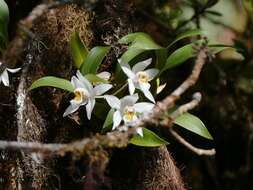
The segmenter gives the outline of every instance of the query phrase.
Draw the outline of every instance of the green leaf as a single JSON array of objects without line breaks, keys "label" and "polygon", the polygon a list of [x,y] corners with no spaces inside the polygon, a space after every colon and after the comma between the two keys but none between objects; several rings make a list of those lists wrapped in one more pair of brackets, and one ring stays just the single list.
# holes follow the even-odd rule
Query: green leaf
[{"label": "green leaf", "polygon": [[205,8],[205,9],[209,8],[213,6],[218,3],[218,0],[210,0],[206,3]]},{"label": "green leaf", "polygon": [[119,40],[119,43],[124,44],[129,44],[128,50],[122,55],[121,59],[126,62],[128,62],[138,55],[144,52],[144,51],[153,50],[163,49],[163,47],[156,43],[148,34],[142,32],[138,32],[136,33],[132,33],[125,36]]},{"label": "green leaf", "polygon": [[[9,15],[9,11],[8,6],[4,0],[0,0],[0,40],[3,41],[3,45],[5,46],[8,40],[8,29]],[[3,48],[5,47],[0,47]]]},{"label": "green leaf", "polygon": [[[219,53],[224,50],[229,49],[236,49],[234,47],[230,46],[228,46],[220,44],[210,44],[209,47],[212,53],[215,54]],[[238,51],[240,51],[239,48]]]},{"label": "green leaf", "polygon": [[103,132],[105,130],[107,130],[112,127],[113,121],[113,119],[114,109],[111,109],[108,113],[102,128]]},{"label": "green leaf", "polygon": [[147,34],[143,33],[139,33],[139,36],[138,34],[135,40],[131,45],[132,48],[148,50],[162,49],[163,47],[159,45]]},{"label": "green leaf", "polygon": [[189,37],[203,34],[203,31],[199,29],[193,29],[195,30],[190,30],[183,33],[177,36],[175,40],[171,43],[169,44],[168,48],[175,44],[177,42],[185,38]]},{"label": "green leaf", "polygon": [[109,46],[99,46],[92,48],[89,53],[85,62],[86,63],[82,65],[81,69],[81,73],[84,74],[90,73],[95,74],[96,74],[97,71],[102,62],[106,55],[109,51],[111,47]]},{"label": "green leaf", "polygon": [[168,54],[168,50],[166,49],[159,49],[161,50],[157,50],[155,51],[157,59],[156,60],[156,68],[160,70],[163,68],[166,62]]},{"label": "green leaf", "polygon": [[177,119],[173,122],[176,124],[190,131],[203,137],[208,139],[213,140],[212,136],[211,135],[208,131],[203,122],[197,117],[189,113],[186,113],[182,115],[176,118]]},{"label": "green leaf", "polygon": [[144,52],[146,50],[141,49],[131,48],[129,48],[121,57],[122,60],[127,63],[129,62],[138,55]]},{"label": "green leaf", "polygon": [[[176,37],[176,39],[171,43],[170,44],[165,50],[161,49],[162,50],[157,50],[156,53],[158,60],[157,68],[161,70],[166,64],[166,57],[164,60],[164,56],[167,56],[167,49],[169,48],[177,42],[185,38],[187,38],[193,36],[200,35],[204,32],[203,31],[199,29],[197,29],[193,30],[187,31],[183,33]],[[190,48],[186,48],[182,50],[182,53],[189,53],[189,57],[191,53],[190,51]],[[178,64],[180,64],[180,59],[178,63],[175,63],[174,61],[175,67]],[[177,56],[179,54],[174,54],[174,56]],[[181,58],[180,54],[179,57]],[[172,64],[171,67],[173,67]],[[170,66],[167,67],[170,68]],[[164,69],[166,70],[165,67]],[[173,57],[172,58],[173,60]]]},{"label": "green leaf", "polygon": [[138,49],[152,50],[157,49],[162,49],[163,47],[159,45],[155,42],[154,41],[148,34],[142,32],[138,32],[136,33],[132,33],[125,36],[119,40],[119,43],[124,44],[130,44],[130,46],[135,48]]},{"label": "green leaf", "polygon": [[47,86],[59,88],[67,91],[74,92],[74,88],[70,81],[60,78],[51,76],[50,76],[46,76],[48,77],[44,77],[39,79],[34,82],[33,83],[29,89],[30,90],[32,90],[39,87],[45,87]]},{"label": "green leaf", "polygon": [[[167,59],[165,65],[161,71],[160,70],[160,74],[165,71],[165,70],[170,69],[183,63],[187,60],[196,56],[196,55],[193,50],[192,45],[193,47],[193,43],[189,44],[188,44],[174,51]],[[212,53],[216,54],[226,49],[231,48],[233,47],[229,46],[226,46],[218,44],[211,44],[213,45],[209,45],[209,47]],[[196,42],[202,42],[200,41],[202,40],[198,41]]]},{"label": "green leaf", "polygon": [[94,74],[89,74],[85,75],[85,78],[89,80],[90,82],[95,83],[109,83],[109,81],[103,79]]},{"label": "green leaf", "polygon": [[79,69],[84,62],[89,52],[88,50],[82,42],[80,38],[78,33],[76,32],[74,32],[71,37],[70,44],[70,48],[72,57],[74,61],[76,67]]},{"label": "green leaf", "polygon": [[161,138],[153,132],[145,128],[143,128],[143,137],[139,136],[140,135],[136,135],[130,140],[130,144],[131,143],[138,146],[149,147],[157,147],[162,145],[166,145],[169,144],[169,143]]},{"label": "green leaf", "polygon": [[188,44],[178,49],[171,54],[167,59],[165,65],[161,71],[161,73],[168,69],[172,68],[181,64],[187,60],[195,56],[192,46],[194,44]]}]

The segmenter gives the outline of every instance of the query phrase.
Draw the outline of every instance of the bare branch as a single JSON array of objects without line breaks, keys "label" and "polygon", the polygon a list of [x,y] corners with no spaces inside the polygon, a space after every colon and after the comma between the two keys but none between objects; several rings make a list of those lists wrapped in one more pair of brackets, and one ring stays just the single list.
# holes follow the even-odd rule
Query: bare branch
[{"label": "bare branch", "polygon": [[108,133],[105,135],[97,135],[91,138],[87,138],[82,140],[67,144],[45,144],[37,142],[28,142],[6,141],[0,141],[0,149],[25,151],[26,152],[34,152],[47,154],[62,155],[69,152],[75,153],[75,155],[82,155],[92,150],[94,150],[100,147],[105,148],[118,148],[125,147],[127,146],[129,142],[129,138],[131,138],[135,133],[136,135],[135,128],[133,128],[125,132],[116,131]]},{"label": "bare branch", "polygon": [[183,105],[182,105],[178,108],[171,114],[170,115],[170,116],[164,119],[160,122],[160,125],[167,128],[171,128],[172,125],[171,124],[177,117],[187,112],[188,111],[193,109],[198,106],[198,105],[201,100],[201,94],[198,92],[193,95],[193,100],[190,102]]},{"label": "bare branch", "polygon": [[126,132],[114,131],[105,135],[97,135],[94,137],[81,140],[73,143],[65,144],[46,144],[34,142],[12,142],[0,141],[0,149],[4,149],[21,150],[31,152],[37,152],[60,155],[63,155],[68,152],[72,152],[76,154],[84,154],[99,147],[105,148],[124,147],[128,145],[130,139],[136,132],[136,128],[145,126],[150,124],[155,125],[165,126],[169,127],[173,135],[178,138],[180,142],[196,152],[200,155],[203,154],[209,155],[208,154],[212,155],[216,152],[212,151],[212,154],[208,150],[207,152],[196,148],[187,142],[175,132],[168,126],[172,126],[173,118],[197,106],[201,98],[200,92],[195,94],[192,101],[180,107],[173,113],[171,119],[164,119],[163,117],[166,112],[173,106],[175,101],[188,89],[195,84],[199,77],[202,68],[205,63],[207,57],[207,53],[208,49],[205,47],[199,51],[195,64],[195,65],[191,74],[172,94],[167,97],[155,107],[153,112],[142,119],[135,127],[130,129]]},{"label": "bare branch", "polygon": [[198,148],[194,146],[188,142],[175,131],[173,129],[170,123],[179,116],[194,108],[198,105],[201,100],[201,94],[199,93],[195,93],[193,96],[193,100],[190,102],[180,106],[179,108],[170,115],[170,118],[166,119],[161,122],[161,125],[164,127],[169,128],[170,133],[173,135],[178,142],[182,144],[187,148],[198,155],[204,155],[211,156],[216,154],[216,153],[215,149],[206,150]]},{"label": "bare branch", "polygon": [[168,96],[162,101],[157,103],[157,105],[154,111],[154,114],[158,116],[161,115],[159,114],[166,111],[170,108],[174,106],[174,102],[179,99],[182,94],[196,83],[199,77],[199,76],[204,64],[206,63],[206,59],[208,58],[207,51],[208,53],[208,49],[207,47],[203,47],[199,52],[196,59],[194,67],[190,76],[176,89]]},{"label": "bare branch", "polygon": [[185,113],[190,110],[195,109],[193,108],[197,107],[200,102],[202,97],[201,95],[202,94],[198,92],[194,94],[193,95],[193,100],[190,102],[180,106],[177,110],[173,112],[170,116],[173,120],[177,118],[179,116]]},{"label": "bare branch", "polygon": [[175,131],[171,128],[169,130],[171,134],[175,137],[175,139],[186,147],[193,152],[200,156],[202,155],[211,156],[215,155],[216,153],[215,149],[211,149],[205,150],[207,149],[201,149],[194,146],[188,142]]}]

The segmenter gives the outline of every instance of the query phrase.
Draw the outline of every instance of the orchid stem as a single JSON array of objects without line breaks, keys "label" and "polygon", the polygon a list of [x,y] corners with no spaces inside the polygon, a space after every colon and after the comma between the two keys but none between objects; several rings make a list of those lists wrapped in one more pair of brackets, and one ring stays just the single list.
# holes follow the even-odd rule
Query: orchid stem
[{"label": "orchid stem", "polygon": [[100,99],[104,99],[104,96],[97,96],[94,98]]},{"label": "orchid stem", "polygon": [[128,83],[125,83],[124,85],[115,92],[113,94],[114,96],[121,92],[121,91],[125,89],[126,86],[127,88]]}]

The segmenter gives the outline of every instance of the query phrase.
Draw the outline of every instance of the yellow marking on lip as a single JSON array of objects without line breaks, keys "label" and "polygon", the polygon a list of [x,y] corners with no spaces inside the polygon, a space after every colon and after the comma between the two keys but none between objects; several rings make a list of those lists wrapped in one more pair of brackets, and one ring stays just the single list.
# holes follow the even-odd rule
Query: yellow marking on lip
[{"label": "yellow marking on lip", "polygon": [[146,72],[140,71],[142,72],[138,72],[137,74],[139,83],[140,82],[141,83],[148,83],[149,79],[149,77]]},{"label": "yellow marking on lip", "polygon": [[74,100],[79,102],[80,101],[82,100],[82,92],[80,91],[75,91],[74,93],[75,95]]},{"label": "yellow marking on lip", "polygon": [[133,108],[131,107],[126,107],[124,113],[124,117],[126,120],[131,122],[132,121],[133,121],[136,115],[136,114]]}]

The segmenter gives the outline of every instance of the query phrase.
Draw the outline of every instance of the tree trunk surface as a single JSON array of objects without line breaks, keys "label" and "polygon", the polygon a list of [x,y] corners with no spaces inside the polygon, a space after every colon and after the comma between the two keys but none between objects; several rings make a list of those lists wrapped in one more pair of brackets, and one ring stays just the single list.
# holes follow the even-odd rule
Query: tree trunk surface
[{"label": "tree trunk surface", "polygon": [[[134,17],[134,12],[129,2],[105,0],[98,3],[99,5],[95,12],[91,12],[80,5],[74,4],[62,5],[48,10],[37,19],[31,29],[35,37],[28,39],[23,43],[13,44],[13,49],[20,44],[25,50],[22,57],[24,57],[22,73],[19,84],[15,83],[16,95],[12,91],[10,100],[13,106],[16,101],[16,121],[6,120],[18,128],[7,129],[9,124],[4,124],[3,132],[6,139],[24,142],[67,143],[94,135],[93,125],[95,121],[87,122],[86,126],[78,126],[74,121],[61,117],[68,103],[69,95],[62,91],[48,88],[32,91],[27,90],[33,81],[43,76],[56,76],[69,79],[74,72],[72,67],[69,46],[70,35],[77,30],[83,42],[90,48],[94,45],[116,44],[119,38],[130,32],[137,31],[141,25]],[[185,186],[178,169],[173,159],[165,146],[158,148],[143,149],[130,146],[124,149],[116,149],[110,150],[98,149],[96,153],[81,156],[67,155],[60,157],[50,157],[37,153],[30,154],[25,152],[15,153],[2,151],[2,155],[0,167],[1,171],[1,176],[0,186],[9,189],[34,189],[38,190],[51,189],[108,189],[165,190],[184,190]],[[115,66],[111,65],[123,51],[125,47],[113,46],[113,51],[108,56],[100,70],[110,70]],[[0,109],[2,122],[6,116],[5,109]],[[15,109],[8,113],[15,113]],[[1,92],[0,97],[5,96]]]}]

